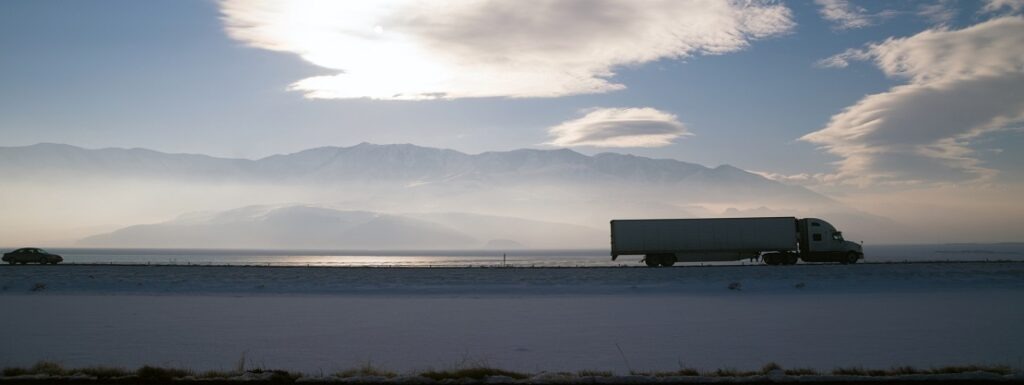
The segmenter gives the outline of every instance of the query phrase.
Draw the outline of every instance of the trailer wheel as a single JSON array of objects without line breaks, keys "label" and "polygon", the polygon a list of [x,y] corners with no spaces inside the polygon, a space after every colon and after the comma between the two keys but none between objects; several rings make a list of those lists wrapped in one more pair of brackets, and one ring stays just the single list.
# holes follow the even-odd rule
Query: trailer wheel
[{"label": "trailer wheel", "polygon": [[652,255],[647,255],[644,260],[644,261],[648,267],[658,267],[659,265],[659,257]]},{"label": "trailer wheel", "polygon": [[673,266],[676,262],[677,260],[675,256],[673,255],[665,255],[661,256],[661,266],[665,267],[669,267]]},{"label": "trailer wheel", "polygon": [[785,264],[788,265],[795,265],[798,261],[798,256],[794,254],[790,253],[785,256]]}]

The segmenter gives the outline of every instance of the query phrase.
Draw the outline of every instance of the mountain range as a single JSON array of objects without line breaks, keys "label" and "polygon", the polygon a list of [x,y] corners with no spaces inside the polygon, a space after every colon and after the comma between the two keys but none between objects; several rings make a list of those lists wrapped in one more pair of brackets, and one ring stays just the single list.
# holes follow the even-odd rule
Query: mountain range
[{"label": "mountain range", "polygon": [[[503,217],[460,213],[406,214],[388,214],[360,211],[339,210],[308,205],[250,206],[221,212],[188,214],[167,222],[129,226],[112,232],[87,237],[78,243],[87,246],[97,246],[179,248],[264,248],[275,249],[292,248],[315,249],[379,249],[385,247],[392,250],[418,249],[548,249],[569,245],[600,244],[607,238],[603,231],[581,226]],[[559,234],[555,240],[549,234]]]},{"label": "mountain range", "polygon": [[405,185],[498,183],[503,184],[549,182],[581,184],[604,184],[621,183],[641,185],[688,184],[702,189],[731,188],[736,192],[755,192],[766,197],[782,196],[825,203],[829,199],[798,186],[786,185],[728,165],[712,168],[671,159],[657,159],[606,152],[590,157],[568,149],[550,150],[523,149],[501,152],[488,152],[472,155],[452,150],[423,147],[407,144],[380,145],[364,143],[349,147],[321,147],[284,155],[275,155],[255,160],[223,158],[191,154],[170,154],[144,149],[86,149],[69,145],[44,143],[25,147],[0,147],[0,176],[27,178],[37,176],[139,178],[166,178],[196,181],[262,181],[293,183],[345,184],[356,182],[398,182]]},{"label": "mountain range", "polygon": [[[253,246],[272,238],[276,247],[299,245],[326,247],[392,248],[397,240],[379,236],[387,232],[407,234],[411,247],[480,247],[490,242],[531,247],[603,247],[608,220],[619,218],[742,216],[748,213],[802,216],[824,216],[872,231],[886,220],[865,214],[803,187],[784,184],[728,165],[711,167],[675,160],[606,153],[590,156],[566,149],[552,150],[526,149],[475,154],[404,144],[381,145],[364,143],[349,147],[324,147],[252,160],[189,154],[172,154],[144,149],[88,149],[62,144],[42,144],[20,147],[0,147],[0,176],[8,186],[0,191],[4,207],[0,220],[18,222],[0,242],[16,242],[44,232],[35,239],[60,242],[78,238],[89,244],[145,246],[183,245],[185,227],[214,234],[247,234]],[[186,246],[193,247],[246,243],[242,238],[207,239],[194,234]],[[486,233],[467,231],[482,218],[492,218],[492,227],[518,230]],[[315,223],[329,217],[333,233],[300,226],[286,227],[287,222]],[[556,227],[549,232],[525,234],[542,222]],[[321,238],[314,239],[289,231],[300,228]],[[411,234],[430,234],[436,245]],[[203,213],[188,222],[189,213]],[[358,222],[362,227],[337,227]]]}]

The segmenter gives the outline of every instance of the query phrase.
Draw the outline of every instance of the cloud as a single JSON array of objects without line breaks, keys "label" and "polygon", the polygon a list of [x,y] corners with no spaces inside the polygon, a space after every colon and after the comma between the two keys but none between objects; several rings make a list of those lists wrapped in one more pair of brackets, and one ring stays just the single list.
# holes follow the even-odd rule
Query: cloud
[{"label": "cloud", "polygon": [[409,100],[481,97],[549,97],[610,92],[626,87],[613,81],[616,68],[668,58],[680,58],[701,54],[712,55],[744,50],[752,41],[786,33],[794,27],[790,9],[775,2],[755,0],[649,1],[617,0],[541,0],[529,1],[469,0],[418,2],[409,0],[367,1],[224,0],[219,4],[227,35],[256,48],[297,54],[306,61],[336,73],[302,79],[292,84],[290,89],[303,92],[306,97],[334,99],[359,98]]},{"label": "cloud", "polygon": [[824,129],[806,135],[800,139],[817,144],[841,158],[836,177],[841,180],[863,184],[876,183],[908,184],[973,181],[990,179],[996,174],[975,158],[969,142],[981,135],[1003,129],[1024,119],[1024,56],[1024,17],[1004,17],[987,21],[961,30],[931,29],[907,38],[891,38],[858,50],[850,50],[827,60],[842,64],[849,60],[870,60],[888,76],[906,79],[907,83],[878,94],[869,95],[832,117]]},{"label": "cloud", "polygon": [[833,23],[837,29],[854,29],[866,27],[871,25],[871,17],[863,7],[855,6],[851,4],[846,0],[815,0],[815,3],[821,7],[819,11],[824,19]]},{"label": "cloud", "polygon": [[847,49],[846,51],[818,61],[815,64],[816,67],[823,68],[844,68],[848,67],[850,61],[868,60],[871,59],[871,54],[862,49]]},{"label": "cloud", "polygon": [[809,173],[787,174],[749,170],[745,170],[751,173],[756,174],[769,179],[789,184],[812,186],[817,186],[821,184],[829,183],[833,182],[834,176],[833,174],[823,173]]},{"label": "cloud", "polygon": [[1012,13],[1018,13],[1024,10],[1024,0],[986,0],[985,3],[980,12],[983,13],[995,13],[1007,8]]},{"label": "cloud", "polygon": [[921,4],[918,8],[917,15],[922,17],[934,24],[941,25],[947,25],[956,17],[957,11],[949,0],[942,0],[932,4]]},{"label": "cloud", "polygon": [[660,147],[672,144],[673,140],[683,136],[692,135],[675,115],[651,108],[603,108],[593,110],[580,118],[562,123],[549,129],[549,135],[554,138],[546,144],[563,147],[585,146],[602,147]]}]

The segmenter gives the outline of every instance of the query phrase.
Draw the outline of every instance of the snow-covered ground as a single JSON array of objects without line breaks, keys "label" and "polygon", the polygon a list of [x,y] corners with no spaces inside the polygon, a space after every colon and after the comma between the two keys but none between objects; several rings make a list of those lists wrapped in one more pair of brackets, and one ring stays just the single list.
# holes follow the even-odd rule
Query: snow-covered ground
[{"label": "snow-covered ground", "polygon": [[251,366],[327,373],[368,363],[399,371],[482,363],[514,370],[671,370],[683,367],[755,369],[772,360],[786,367],[810,367],[827,370],[839,366],[889,367],[895,365],[1004,364],[1022,370],[1024,339],[1024,263],[953,263],[949,264],[744,266],[670,268],[434,269],[148,266],[0,266],[0,366],[27,365],[46,358],[69,366],[110,365],[132,367],[147,364],[205,369],[232,369],[243,355]]}]

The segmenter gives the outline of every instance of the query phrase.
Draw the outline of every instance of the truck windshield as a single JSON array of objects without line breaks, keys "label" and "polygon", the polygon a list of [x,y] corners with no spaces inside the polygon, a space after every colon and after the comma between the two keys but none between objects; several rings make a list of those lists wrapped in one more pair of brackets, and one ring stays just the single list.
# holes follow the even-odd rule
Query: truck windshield
[{"label": "truck windshield", "polygon": [[834,240],[843,241],[842,233],[840,232],[835,232],[831,235]]}]

